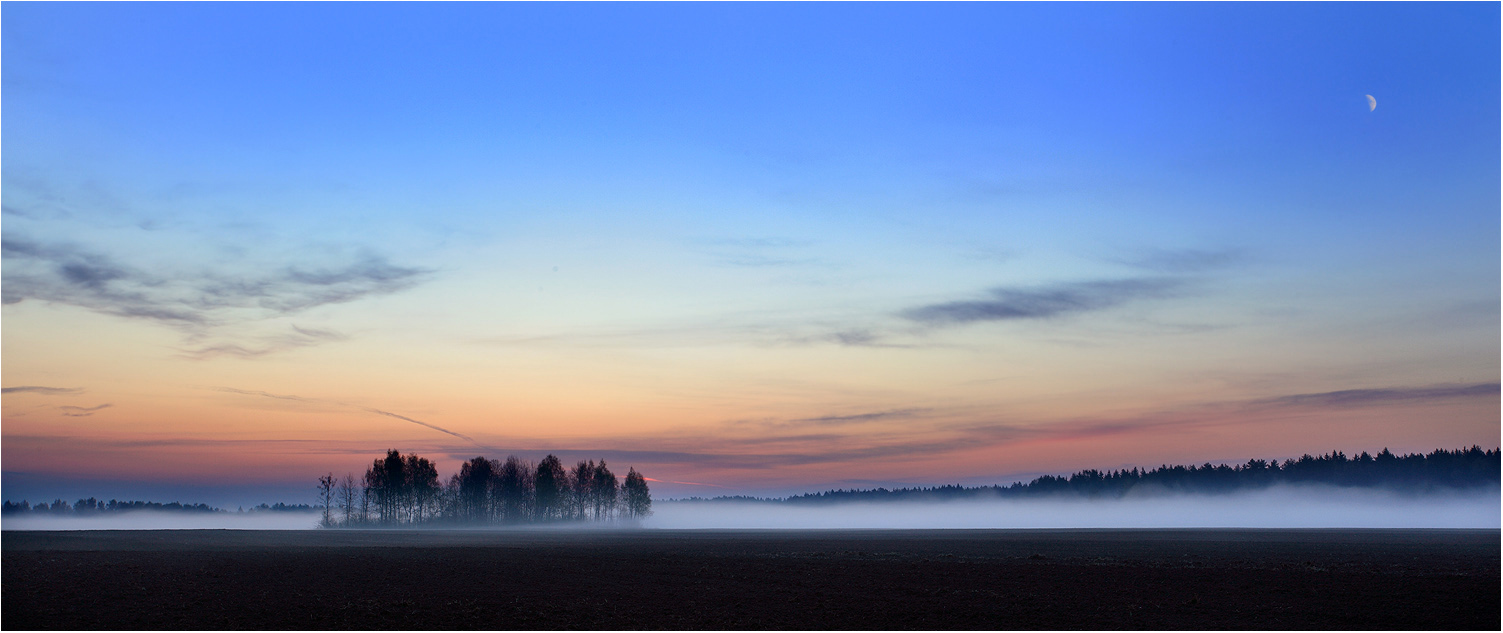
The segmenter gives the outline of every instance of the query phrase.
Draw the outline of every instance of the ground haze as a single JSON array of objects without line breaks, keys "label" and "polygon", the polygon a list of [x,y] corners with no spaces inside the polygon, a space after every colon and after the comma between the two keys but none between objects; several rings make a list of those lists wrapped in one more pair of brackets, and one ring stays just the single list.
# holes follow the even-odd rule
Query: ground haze
[{"label": "ground haze", "polygon": [[1497,530],[1094,530],[538,531],[179,531],[13,532],[4,533],[3,620],[6,629],[560,629],[1037,629],[1042,628],[1499,629],[1499,534]]}]

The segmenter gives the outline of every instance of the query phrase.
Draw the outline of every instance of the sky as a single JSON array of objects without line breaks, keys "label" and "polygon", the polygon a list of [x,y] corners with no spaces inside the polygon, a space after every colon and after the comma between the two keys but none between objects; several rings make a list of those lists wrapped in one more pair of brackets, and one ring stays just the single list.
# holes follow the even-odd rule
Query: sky
[{"label": "sky", "polygon": [[662,497],[798,493],[822,489],[1004,483],[1076,470],[1297,457],[1304,454],[1500,445],[1500,7],[1494,3],[845,4],[5,3],[0,9],[3,163],[0,479],[5,499],[96,496],[219,503],[310,501],[319,474],[361,472],[389,447],[434,459],[444,477],[471,456],[606,460],[619,475],[634,466]]}]

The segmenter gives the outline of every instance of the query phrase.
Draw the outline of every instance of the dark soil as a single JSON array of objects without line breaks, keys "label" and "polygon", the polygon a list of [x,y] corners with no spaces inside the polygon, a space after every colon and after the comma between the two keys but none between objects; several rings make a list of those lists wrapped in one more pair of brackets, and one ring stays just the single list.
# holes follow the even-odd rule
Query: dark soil
[{"label": "dark soil", "polygon": [[1500,533],[1495,530],[1202,530],[814,531],[642,531],[458,531],[189,531],[3,532],[3,626],[7,629],[1290,629],[1500,629]]}]

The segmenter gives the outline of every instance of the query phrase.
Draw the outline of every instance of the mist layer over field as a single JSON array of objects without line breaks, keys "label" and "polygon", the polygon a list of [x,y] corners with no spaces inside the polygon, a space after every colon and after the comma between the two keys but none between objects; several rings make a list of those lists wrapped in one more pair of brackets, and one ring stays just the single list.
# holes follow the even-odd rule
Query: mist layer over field
[{"label": "mist layer over field", "polygon": [[142,510],[89,516],[55,516],[43,514],[32,514],[4,518],[0,523],[0,530],[114,530],[207,529],[281,530],[315,529],[321,515],[307,512],[198,513],[164,512]]},{"label": "mist layer over field", "polygon": [[[1170,528],[1470,528],[1497,529],[1503,526],[1503,499],[1498,488],[1416,494],[1380,490],[1325,487],[1276,487],[1258,491],[1218,495],[1182,494],[1138,494],[1106,499],[1062,498],[865,502],[818,504],[735,501],[659,501],[641,527],[652,529],[845,529]],[[0,524],[3,530],[104,530],[202,529],[293,530],[315,529],[320,515],[306,512],[198,513],[135,511],[87,516],[55,516],[39,514],[6,517]],[[580,529],[580,524],[513,526],[529,529]]]},{"label": "mist layer over field", "polygon": [[1220,495],[1148,494],[1106,499],[1052,498],[945,501],[905,501],[817,505],[787,503],[672,501],[655,504],[654,515],[643,522],[645,527],[671,529],[758,528],[777,529],[870,528],[904,529],[1071,528],[1500,528],[1500,492],[1498,488],[1460,492],[1452,491],[1419,495],[1379,490],[1324,487],[1276,487],[1258,491]]}]

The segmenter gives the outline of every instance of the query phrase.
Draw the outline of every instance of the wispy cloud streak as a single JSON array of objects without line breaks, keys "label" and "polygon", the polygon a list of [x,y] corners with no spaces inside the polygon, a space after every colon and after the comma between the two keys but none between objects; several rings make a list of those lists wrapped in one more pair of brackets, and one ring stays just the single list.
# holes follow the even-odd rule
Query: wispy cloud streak
[{"label": "wispy cloud streak", "polygon": [[795,419],[789,421],[800,423],[811,423],[825,425],[833,425],[859,423],[887,419],[912,417],[930,411],[929,409],[916,408],[904,409],[839,416],[825,416]]},{"label": "wispy cloud streak", "polygon": [[107,403],[92,407],[62,406],[57,407],[62,411],[64,416],[73,417],[88,417],[101,410],[114,405]]},{"label": "wispy cloud streak", "polygon": [[1325,407],[1354,407],[1387,404],[1397,404],[1459,398],[1484,397],[1500,397],[1500,383],[1479,383],[1468,385],[1439,387],[1358,389],[1306,394],[1297,394],[1257,400],[1253,404],[1280,406]]},{"label": "wispy cloud streak", "polygon": [[[651,449],[638,438],[606,450],[583,451],[625,461],[633,460],[700,468],[758,471],[781,468],[887,459],[934,458],[953,452],[1029,442],[1077,440],[1143,433],[1159,433],[1182,429],[1249,424],[1268,406],[1296,407],[1312,409],[1425,402],[1463,398],[1499,397],[1499,383],[1483,383],[1463,386],[1363,389],[1311,394],[1299,394],[1254,400],[1220,401],[1123,417],[1085,417],[1062,420],[988,420],[983,418],[959,419],[928,426],[920,432],[893,430],[881,432],[835,432],[839,425],[925,414],[932,409],[902,409],[844,416],[819,416],[780,423],[765,421],[757,424],[772,431],[748,435],[745,428],[715,435],[668,436],[650,439]],[[832,425],[830,433],[814,435],[775,432],[796,422]],[[820,443],[817,450],[805,448],[811,440]],[[644,446],[642,450],[631,450],[632,445]],[[712,445],[716,450],[700,449]]]},{"label": "wispy cloud streak", "polygon": [[229,343],[219,343],[190,349],[183,351],[183,357],[198,360],[204,360],[222,356],[233,356],[243,358],[256,358],[278,352],[330,342],[348,340],[348,336],[332,330],[302,328],[293,325],[290,332],[275,336],[261,338],[258,343],[251,344]]},{"label": "wispy cloud streak", "polygon": [[66,388],[39,386],[17,386],[0,388],[0,394],[30,393],[34,393],[42,395],[74,395],[83,393],[83,388]]},{"label": "wispy cloud streak", "polygon": [[327,452],[325,440],[260,438],[256,439],[215,438],[184,438],[180,437],[136,439],[83,436],[41,435],[7,435],[5,441],[28,447],[43,446],[51,450],[64,450],[86,448],[92,450],[110,450],[152,448],[206,448],[239,447],[262,444],[277,445],[317,445],[316,452],[322,454]]},{"label": "wispy cloud streak", "polygon": [[1135,258],[1116,261],[1140,269],[1170,274],[1194,274],[1223,269],[1242,263],[1247,258],[1243,252],[1235,250],[1208,250],[1186,249],[1177,250],[1155,249]]},{"label": "wispy cloud streak", "polygon": [[757,268],[802,266],[823,264],[821,260],[815,257],[790,255],[790,251],[796,252],[809,245],[809,242],[782,238],[722,238],[716,239],[693,240],[696,244],[708,248],[707,252],[719,266]]},{"label": "wispy cloud streak", "polygon": [[[406,290],[422,282],[432,271],[393,264],[384,257],[369,252],[331,265],[296,263],[271,270],[238,274],[221,270],[144,268],[132,265],[109,253],[75,244],[34,240],[22,235],[9,234],[0,240],[0,254],[5,262],[0,302],[8,305],[33,300],[72,305],[112,316],[156,322],[183,331],[192,340],[201,340],[226,327],[296,314],[319,306],[344,303]],[[343,339],[343,335],[329,331],[295,328],[289,334],[265,338],[258,343],[222,342],[199,346],[185,354],[191,358],[209,358],[226,355],[251,359],[285,349]]]},{"label": "wispy cloud streak", "polygon": [[1181,280],[1170,278],[1141,278],[1059,284],[1028,289],[996,288],[989,291],[991,298],[985,299],[947,302],[911,308],[900,312],[898,316],[929,326],[959,325],[973,322],[1047,319],[1081,313],[1104,310],[1135,300],[1164,298],[1175,295],[1185,283]]}]

